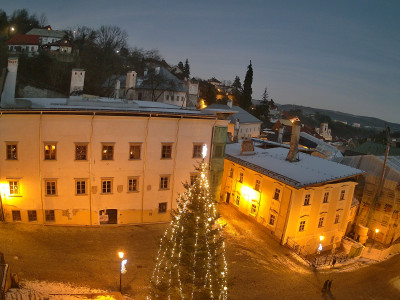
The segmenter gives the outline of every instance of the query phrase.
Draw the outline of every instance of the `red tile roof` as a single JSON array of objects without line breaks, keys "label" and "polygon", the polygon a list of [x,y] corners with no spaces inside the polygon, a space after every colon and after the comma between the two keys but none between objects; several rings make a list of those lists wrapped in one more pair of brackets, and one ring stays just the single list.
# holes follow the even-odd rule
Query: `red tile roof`
[{"label": "red tile roof", "polygon": [[8,40],[7,44],[10,45],[39,45],[39,35],[29,35],[17,34]]}]

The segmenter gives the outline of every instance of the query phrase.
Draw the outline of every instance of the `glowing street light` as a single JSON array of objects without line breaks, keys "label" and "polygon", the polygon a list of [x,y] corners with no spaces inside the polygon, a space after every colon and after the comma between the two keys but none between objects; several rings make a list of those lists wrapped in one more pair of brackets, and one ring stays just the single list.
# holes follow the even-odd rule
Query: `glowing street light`
[{"label": "glowing street light", "polygon": [[15,27],[11,26],[10,29],[11,32],[14,32],[15,31]]},{"label": "glowing street light", "polygon": [[373,247],[376,239],[376,235],[379,233],[379,229],[375,229],[375,233],[373,241],[371,248]]},{"label": "glowing street light", "polygon": [[318,246],[318,251],[317,251],[319,255],[320,253],[321,252],[323,248],[322,245],[322,241],[324,240],[324,236],[322,235],[320,235],[319,240],[320,238],[319,248]]},{"label": "glowing street light", "polygon": [[119,290],[121,294],[122,288],[122,274],[124,274],[128,271],[126,269],[127,259],[123,259],[124,257],[124,252],[118,252],[118,255],[121,261],[120,262],[120,283]]}]

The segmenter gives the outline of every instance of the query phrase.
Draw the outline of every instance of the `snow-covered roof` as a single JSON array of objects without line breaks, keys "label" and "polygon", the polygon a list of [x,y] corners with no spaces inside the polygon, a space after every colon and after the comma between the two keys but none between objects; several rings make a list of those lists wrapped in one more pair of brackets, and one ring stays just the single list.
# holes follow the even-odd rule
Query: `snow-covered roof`
[{"label": "snow-covered roof", "polygon": [[238,106],[232,106],[232,108],[227,105],[221,104],[212,104],[202,110],[209,111],[213,111],[211,110],[222,112],[222,111],[227,112],[233,112],[236,114],[229,116],[230,120],[233,125],[236,121],[236,119],[238,119],[240,124],[251,123],[262,123],[262,121],[252,115],[240,107]]},{"label": "snow-covered roof", "polygon": [[51,30],[38,28],[34,28],[32,29],[25,34],[30,35],[38,35],[43,37],[47,37],[62,38],[65,36],[65,31],[55,30]]},{"label": "snow-covered roof", "polygon": [[240,143],[226,145],[226,159],[277,180],[298,189],[323,183],[333,182],[338,180],[355,176],[363,173],[363,171],[331,161],[299,152],[299,161],[295,162],[285,161],[289,150],[284,148],[277,148],[263,149],[256,147],[254,149],[255,155],[240,155],[241,147]]}]

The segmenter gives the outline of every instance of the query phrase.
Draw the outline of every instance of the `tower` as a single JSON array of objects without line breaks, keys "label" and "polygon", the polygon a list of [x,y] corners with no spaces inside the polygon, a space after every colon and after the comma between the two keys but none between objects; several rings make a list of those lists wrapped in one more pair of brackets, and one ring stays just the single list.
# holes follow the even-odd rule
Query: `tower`
[{"label": "tower", "polygon": [[70,92],[69,98],[72,100],[82,100],[84,83],[85,71],[86,70],[80,69],[72,69]]}]

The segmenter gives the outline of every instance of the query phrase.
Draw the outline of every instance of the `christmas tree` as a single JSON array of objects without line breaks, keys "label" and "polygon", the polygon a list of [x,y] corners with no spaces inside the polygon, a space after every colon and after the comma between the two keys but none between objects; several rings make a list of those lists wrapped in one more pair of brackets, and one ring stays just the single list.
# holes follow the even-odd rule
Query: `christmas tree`
[{"label": "christmas tree", "polygon": [[186,192],[177,199],[177,208],[172,214],[172,220],[162,239],[151,281],[151,287],[149,299],[227,299],[227,264],[225,256],[225,244],[222,234],[223,227],[218,221],[217,202],[211,197],[208,179],[208,167],[204,160],[199,167],[200,174],[192,186],[187,186]]}]

